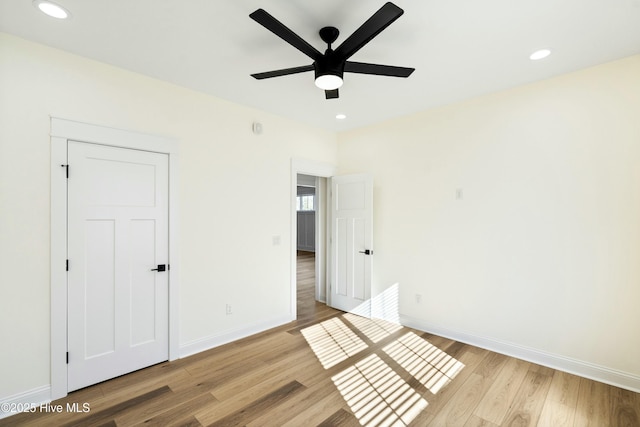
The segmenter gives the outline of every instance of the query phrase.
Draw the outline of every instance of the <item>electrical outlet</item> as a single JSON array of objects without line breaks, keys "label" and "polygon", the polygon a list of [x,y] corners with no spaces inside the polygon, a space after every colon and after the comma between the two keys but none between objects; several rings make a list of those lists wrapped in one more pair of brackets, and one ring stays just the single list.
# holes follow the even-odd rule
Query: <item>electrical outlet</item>
[{"label": "electrical outlet", "polygon": [[232,308],[230,304],[226,304],[226,315],[231,315],[232,313]]},{"label": "electrical outlet", "polygon": [[417,304],[420,304],[421,303],[422,295],[420,294],[415,294],[415,300]]}]

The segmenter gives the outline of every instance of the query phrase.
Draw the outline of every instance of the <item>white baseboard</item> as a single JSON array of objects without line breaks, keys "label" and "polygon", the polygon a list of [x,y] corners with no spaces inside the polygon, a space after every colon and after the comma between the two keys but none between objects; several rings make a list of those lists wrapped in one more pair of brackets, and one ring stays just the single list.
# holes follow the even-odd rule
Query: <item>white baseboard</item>
[{"label": "white baseboard", "polygon": [[267,321],[253,324],[240,328],[228,331],[188,342],[180,346],[180,357],[182,358],[223,345],[278,326],[291,322],[290,316],[283,316]]},{"label": "white baseboard", "polygon": [[0,420],[23,411],[27,411],[32,408],[39,408],[41,404],[51,403],[51,389],[50,385],[47,385],[24,392],[15,395],[0,399]]},{"label": "white baseboard", "polygon": [[496,352],[583,377],[629,390],[640,394],[640,376],[560,355],[549,353],[532,348],[453,330],[430,324],[422,320],[403,315],[399,318],[402,325],[416,329]]}]

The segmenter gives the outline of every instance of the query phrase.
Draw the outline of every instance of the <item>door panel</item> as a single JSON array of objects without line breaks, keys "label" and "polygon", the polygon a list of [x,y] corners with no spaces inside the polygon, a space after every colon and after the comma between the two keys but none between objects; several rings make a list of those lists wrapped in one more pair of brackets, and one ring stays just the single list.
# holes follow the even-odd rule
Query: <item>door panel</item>
[{"label": "door panel", "polygon": [[[336,182],[336,191],[337,189],[336,199],[337,203],[336,208],[339,211],[354,210],[359,210],[366,209],[366,182]],[[334,177],[340,181],[346,176],[341,177]]]},{"label": "door panel", "polygon": [[335,273],[333,283],[332,282],[334,295],[346,297],[348,294],[349,281],[348,280],[349,255],[347,233],[347,221],[343,218],[336,218],[335,221],[334,256],[335,264]]},{"label": "door panel", "polygon": [[372,252],[365,254],[366,250],[372,251],[372,237],[373,217],[372,213],[373,191],[373,181],[371,175],[365,174],[332,177],[331,212],[332,234],[332,273],[329,298],[329,305],[340,310],[351,312],[366,316],[370,315]]},{"label": "door panel", "polygon": [[155,203],[156,167],[152,164],[137,163],[121,160],[86,157],[87,167],[92,171],[87,177],[87,187],[92,189],[87,195],[87,206],[138,206],[153,207]]},{"label": "door panel", "polygon": [[88,359],[114,352],[115,348],[115,300],[114,273],[115,259],[114,255],[115,241],[115,223],[111,220],[87,220],[85,224],[85,236],[84,243],[85,249],[86,279],[82,285],[86,308],[84,312],[78,311],[78,315],[71,318],[72,323],[82,321],[83,314],[85,326],[83,332],[85,343],[85,352],[84,357]]},{"label": "door panel", "polygon": [[168,264],[168,155],[71,141],[67,144],[70,172],[68,182],[68,255],[70,267],[68,274],[68,392],[148,366],[168,359],[168,276],[166,272],[150,271],[159,264]]},{"label": "door panel", "polygon": [[155,248],[156,224],[154,220],[133,220],[129,223],[132,242],[130,255],[132,280],[131,293],[131,345],[133,346],[153,341],[155,337],[155,304],[157,300],[155,279],[157,274],[148,274],[149,266],[153,266],[156,259]]},{"label": "door panel", "polygon": [[352,276],[353,286],[353,297],[360,301],[364,301],[367,297],[368,284],[366,280],[366,269],[368,268],[367,261],[370,260],[370,256],[366,256],[360,252],[369,247],[366,243],[366,223],[364,219],[360,218],[356,218],[352,220],[353,241],[354,249],[353,253],[353,272]]}]

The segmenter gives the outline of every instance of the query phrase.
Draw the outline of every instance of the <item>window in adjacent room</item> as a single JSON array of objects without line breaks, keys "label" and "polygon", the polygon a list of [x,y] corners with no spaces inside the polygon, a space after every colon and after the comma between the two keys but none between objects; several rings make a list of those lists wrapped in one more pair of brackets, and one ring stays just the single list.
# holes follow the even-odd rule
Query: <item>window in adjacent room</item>
[{"label": "window in adjacent room", "polygon": [[304,194],[297,196],[297,211],[315,211],[315,194]]}]

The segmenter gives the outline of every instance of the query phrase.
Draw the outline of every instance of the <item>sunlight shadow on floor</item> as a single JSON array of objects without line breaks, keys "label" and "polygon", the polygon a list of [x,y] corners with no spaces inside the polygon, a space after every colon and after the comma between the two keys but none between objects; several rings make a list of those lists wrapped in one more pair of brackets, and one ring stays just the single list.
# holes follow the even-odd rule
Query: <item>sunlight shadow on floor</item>
[{"label": "sunlight shadow on floor", "polygon": [[402,329],[402,326],[398,324],[385,321],[381,319],[370,319],[348,313],[341,317],[348,321],[360,331],[367,336],[368,339],[375,343],[380,341],[390,335]]},{"label": "sunlight shadow on floor", "polygon": [[[383,320],[366,318],[348,313],[338,316],[301,330],[302,334],[324,368],[328,369],[353,358],[341,372],[332,376],[332,380],[354,414],[362,425],[371,427],[388,426],[408,426],[429,404],[422,396],[426,391],[418,382],[435,395],[451,382],[466,365],[411,331],[396,339],[394,334],[403,329],[402,325]],[[415,390],[407,381],[417,381]],[[395,361],[386,363],[383,359],[388,357]]]},{"label": "sunlight shadow on floor", "polygon": [[316,355],[323,367],[327,369],[347,359],[368,347],[343,321],[338,318],[333,318],[301,330],[302,334]]},{"label": "sunlight shadow on floor", "polygon": [[434,394],[438,393],[447,384],[463,369],[465,365],[430,343],[412,332],[409,332],[382,349],[393,359],[426,387]]},{"label": "sunlight shadow on floor", "polygon": [[332,378],[336,386],[355,415],[363,426],[407,425],[429,404],[395,372],[376,355],[372,354]]}]

